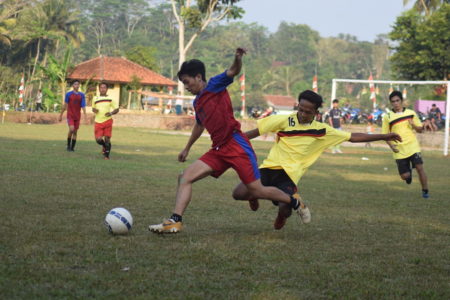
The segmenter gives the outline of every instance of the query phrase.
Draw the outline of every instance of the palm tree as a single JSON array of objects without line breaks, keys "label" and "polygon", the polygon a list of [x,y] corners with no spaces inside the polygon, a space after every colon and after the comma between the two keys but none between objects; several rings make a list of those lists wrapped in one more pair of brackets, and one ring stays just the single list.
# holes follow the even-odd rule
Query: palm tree
[{"label": "palm tree", "polygon": [[0,4],[0,43],[2,43],[10,46],[12,38],[11,37],[11,29],[16,25],[17,19],[17,14],[20,12],[24,5],[24,1],[19,1],[5,1]]},{"label": "palm tree", "polygon": [[34,62],[30,78],[33,79],[37,65],[41,56],[41,50],[44,54],[43,63],[45,65],[47,57],[47,53],[52,50],[58,49],[61,41],[67,41],[71,46],[78,47],[84,39],[84,35],[79,29],[79,21],[77,12],[68,0],[45,0],[45,1],[30,4],[23,12],[20,16],[19,21],[19,25],[16,31],[17,37],[25,41],[25,46],[29,46],[32,52],[35,48]]}]

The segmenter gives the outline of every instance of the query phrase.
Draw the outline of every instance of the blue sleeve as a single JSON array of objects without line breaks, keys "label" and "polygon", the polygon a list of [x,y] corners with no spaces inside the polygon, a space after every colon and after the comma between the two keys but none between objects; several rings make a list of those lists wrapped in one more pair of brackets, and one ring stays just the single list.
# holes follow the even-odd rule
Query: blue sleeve
[{"label": "blue sleeve", "polygon": [[81,106],[82,108],[86,106],[85,95],[83,92],[81,95],[82,99],[81,100]]},{"label": "blue sleeve", "polygon": [[65,103],[69,103],[69,99],[71,92],[67,92],[69,93],[66,93],[65,99]]},{"label": "blue sleeve", "polygon": [[226,71],[222,73],[211,78],[208,82],[207,87],[206,85],[206,90],[210,92],[217,93],[223,91],[229,85],[233,82],[233,77],[228,77]]}]

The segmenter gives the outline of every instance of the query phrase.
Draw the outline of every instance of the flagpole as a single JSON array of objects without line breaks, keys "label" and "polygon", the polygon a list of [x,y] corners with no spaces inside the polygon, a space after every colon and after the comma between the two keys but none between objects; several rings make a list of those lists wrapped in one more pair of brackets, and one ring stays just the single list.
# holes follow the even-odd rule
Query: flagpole
[{"label": "flagpole", "polygon": [[241,117],[244,119],[246,119],[246,115],[245,102],[245,70],[244,72],[239,79],[241,86],[240,85],[241,95],[242,106],[241,111]]}]

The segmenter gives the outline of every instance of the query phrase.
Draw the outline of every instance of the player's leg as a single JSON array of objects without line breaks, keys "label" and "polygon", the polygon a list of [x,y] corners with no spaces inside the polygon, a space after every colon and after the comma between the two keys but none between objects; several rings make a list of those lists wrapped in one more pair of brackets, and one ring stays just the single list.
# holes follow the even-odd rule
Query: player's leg
[{"label": "player's leg", "polygon": [[404,180],[407,184],[411,184],[412,180],[412,174],[411,167],[410,158],[405,158],[403,159],[396,159],[397,166],[398,168],[399,174],[402,180]]},{"label": "player's leg", "polygon": [[103,123],[104,124],[103,133],[105,145],[105,149],[104,156],[105,154],[105,159],[109,159],[110,154],[112,146],[111,144],[112,128],[113,119],[111,119]]},{"label": "player's leg", "polygon": [[421,153],[417,153],[413,155],[412,160],[412,164],[413,168],[415,168],[419,176],[419,180],[421,184],[422,188],[422,194],[423,198],[429,198],[429,194],[427,178],[423,165],[423,161],[421,155]]},{"label": "player's leg", "polygon": [[103,129],[100,123],[95,122],[94,127],[94,134],[96,143],[102,146],[102,152],[103,156],[105,152],[105,142],[103,138],[104,132],[103,134]]},{"label": "player's leg", "polygon": [[259,203],[257,198],[253,198],[250,194],[248,190],[246,185],[241,182],[234,188],[232,195],[235,200],[240,200],[249,201],[249,205],[252,211],[257,211],[259,207]]},{"label": "player's leg", "polygon": [[192,192],[192,184],[197,181],[213,173],[213,169],[207,164],[201,160],[197,160],[187,168],[179,175],[178,180],[175,208],[171,217],[160,224],[150,225],[149,230],[153,232],[162,233],[174,233],[179,232],[182,228],[182,216],[184,212],[191,200]]},{"label": "player's leg", "polygon": [[72,152],[74,151],[77,139],[77,132],[79,128],[80,122],[80,120],[73,120],[73,126],[72,139],[70,152],[71,150]]}]

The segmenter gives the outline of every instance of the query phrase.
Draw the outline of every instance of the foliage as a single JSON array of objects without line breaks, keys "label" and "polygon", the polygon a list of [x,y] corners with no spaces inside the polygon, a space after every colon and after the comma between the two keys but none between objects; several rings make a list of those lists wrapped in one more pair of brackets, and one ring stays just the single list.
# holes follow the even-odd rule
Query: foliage
[{"label": "foliage", "polygon": [[156,72],[159,72],[159,67],[155,58],[155,56],[157,49],[154,47],[146,47],[138,45],[126,51],[126,57],[130,60],[147,68]]},{"label": "foliage", "polygon": [[449,49],[450,43],[450,4],[443,4],[440,9],[435,12],[429,17],[424,17],[413,11],[408,12],[398,18],[390,35],[390,37],[393,41],[397,42],[397,46],[393,47],[395,51],[391,58],[392,66],[396,77],[401,79],[418,80],[448,80],[450,73],[450,53]]}]

